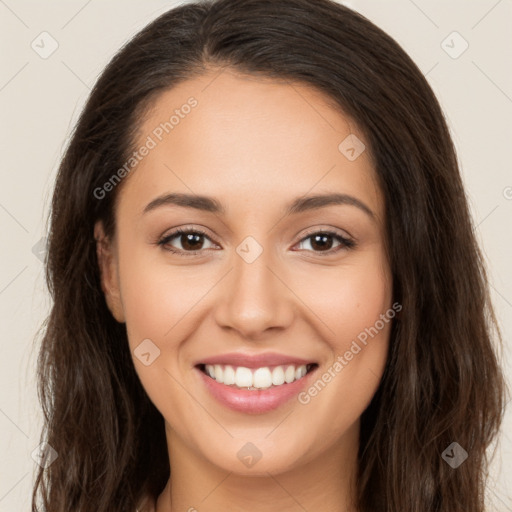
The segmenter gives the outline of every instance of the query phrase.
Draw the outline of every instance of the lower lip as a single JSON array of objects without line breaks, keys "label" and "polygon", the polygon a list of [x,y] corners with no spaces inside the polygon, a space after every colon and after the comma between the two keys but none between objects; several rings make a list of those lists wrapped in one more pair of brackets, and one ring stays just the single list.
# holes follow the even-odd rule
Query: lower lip
[{"label": "lower lip", "polygon": [[210,393],[222,404],[236,411],[251,414],[261,414],[275,409],[287,402],[295,396],[304,388],[308,385],[312,375],[316,372],[318,365],[300,379],[291,383],[260,390],[249,390],[228,386],[218,382],[214,379],[205,374],[202,370],[196,367],[195,369],[199,374]]}]

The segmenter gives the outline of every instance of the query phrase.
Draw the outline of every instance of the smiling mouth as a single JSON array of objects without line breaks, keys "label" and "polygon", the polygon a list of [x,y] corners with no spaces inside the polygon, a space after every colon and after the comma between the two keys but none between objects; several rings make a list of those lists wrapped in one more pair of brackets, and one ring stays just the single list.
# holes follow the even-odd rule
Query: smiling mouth
[{"label": "smiling mouth", "polygon": [[301,379],[306,375],[313,371],[318,367],[318,363],[302,364],[290,364],[253,368],[249,368],[241,366],[218,364],[212,365],[200,364],[195,366],[201,371],[210,378],[229,387],[234,388],[252,390],[263,390],[287,385]]}]

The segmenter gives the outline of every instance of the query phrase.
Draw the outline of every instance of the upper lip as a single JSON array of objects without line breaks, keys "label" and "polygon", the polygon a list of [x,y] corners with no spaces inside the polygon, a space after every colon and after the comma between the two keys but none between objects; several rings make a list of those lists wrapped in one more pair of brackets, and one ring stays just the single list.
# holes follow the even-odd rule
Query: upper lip
[{"label": "upper lip", "polygon": [[240,353],[228,353],[214,356],[203,359],[197,362],[196,366],[201,364],[208,365],[216,365],[214,364],[225,365],[240,366],[250,368],[257,368],[269,366],[292,365],[305,365],[315,363],[313,361],[283,354],[267,352],[267,353],[252,355]]}]

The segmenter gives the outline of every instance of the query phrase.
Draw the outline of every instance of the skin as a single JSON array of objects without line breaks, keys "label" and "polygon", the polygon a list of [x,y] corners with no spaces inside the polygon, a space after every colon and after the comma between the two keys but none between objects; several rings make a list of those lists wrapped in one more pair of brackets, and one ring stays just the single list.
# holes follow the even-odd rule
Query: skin
[{"label": "skin", "polygon": [[[125,322],[134,364],[146,392],[165,419],[171,477],[156,504],[156,512],[241,510],[262,511],[353,511],[360,416],[373,397],[385,367],[389,340],[390,322],[306,405],[294,398],[276,410],[260,414],[245,414],[228,409],[210,395],[193,367],[201,358],[231,352],[255,354],[271,351],[317,361],[319,377],[348,349],[355,338],[391,308],[392,279],[385,251],[384,204],[368,150],[351,162],[337,148],[350,132],[365,141],[354,122],[329,105],[326,97],[312,87],[243,75],[226,68],[220,73],[211,71],[160,94],[144,120],[139,135],[139,147],[159,124],[193,95],[199,104],[146,155],[121,185],[116,212],[116,234],[113,240],[104,239],[97,244],[103,287],[108,305],[118,322]],[[372,209],[373,217],[351,204],[333,205],[284,217],[286,204],[306,194],[348,193]],[[143,213],[145,206],[157,197],[172,191],[213,196],[226,208],[225,216],[170,204]],[[192,256],[173,254],[155,242],[179,226],[208,232],[195,246],[201,253]],[[147,367],[132,353],[143,339],[150,339],[160,350],[160,355]],[[252,236],[264,250],[254,262],[248,264],[235,250],[247,236]],[[356,248],[344,248],[336,238],[327,238],[327,248],[315,244],[311,235],[328,229],[357,242]],[[245,467],[236,454],[249,441],[263,454],[253,467]],[[168,245],[186,252],[187,240],[177,235]],[[103,225],[96,223],[96,238],[103,238]]]}]

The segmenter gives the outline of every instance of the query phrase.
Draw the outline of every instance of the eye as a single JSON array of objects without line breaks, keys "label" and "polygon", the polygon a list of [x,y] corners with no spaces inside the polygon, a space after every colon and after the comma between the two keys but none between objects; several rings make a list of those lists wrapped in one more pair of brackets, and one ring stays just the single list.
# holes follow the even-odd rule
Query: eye
[{"label": "eye", "polygon": [[[344,249],[350,249],[356,246],[355,241],[354,241],[341,235],[338,233],[330,231],[317,231],[309,234],[300,241],[299,245],[310,239],[309,245],[312,249],[316,248],[320,249],[312,251],[322,256],[336,253]],[[339,245],[333,249],[333,239],[339,242]]]},{"label": "eye", "polygon": [[[198,254],[203,245],[202,238],[206,238],[210,240],[206,233],[199,229],[183,229],[179,228],[158,241],[158,245],[162,246],[171,252],[176,253],[190,255]],[[182,247],[177,249],[169,245],[173,239],[177,239]]]},{"label": "eye", "polygon": [[[211,240],[205,232],[200,229],[186,229],[178,228],[157,242],[158,245],[171,252],[188,256],[192,256],[200,253],[203,248],[204,239]],[[316,231],[310,233],[299,242],[299,245],[311,239],[309,245],[313,252],[317,253],[322,256],[336,253],[344,249],[349,249],[355,247],[356,243],[352,240],[332,231]],[[171,243],[175,238],[182,247],[177,248],[172,246]],[[338,246],[333,248],[333,240],[338,241]]]}]

